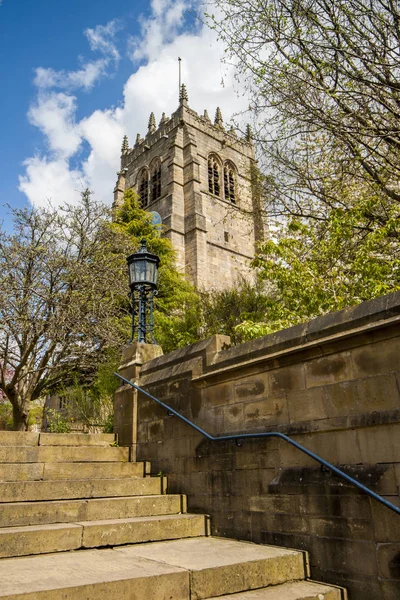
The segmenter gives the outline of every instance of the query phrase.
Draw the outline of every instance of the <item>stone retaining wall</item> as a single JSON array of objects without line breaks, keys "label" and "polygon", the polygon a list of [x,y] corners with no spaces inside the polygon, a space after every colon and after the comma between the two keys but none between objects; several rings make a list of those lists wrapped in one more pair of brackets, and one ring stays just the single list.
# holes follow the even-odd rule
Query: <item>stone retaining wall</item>
[{"label": "stone retaining wall", "polygon": [[[285,433],[335,465],[339,466],[399,506],[400,462],[400,293],[395,293],[232,348],[226,336],[217,336],[145,363],[141,369],[139,384],[209,432],[216,435],[245,432],[278,431]],[[170,493],[188,493],[189,510],[210,513],[212,520],[213,534],[309,550],[312,578],[348,587],[351,600],[397,600],[400,596],[400,517],[320,467],[301,452],[278,439],[243,441],[239,447],[233,442],[208,442],[195,431],[143,396],[139,394],[137,423],[137,459],[151,461],[154,473],[162,472],[168,475]]]}]

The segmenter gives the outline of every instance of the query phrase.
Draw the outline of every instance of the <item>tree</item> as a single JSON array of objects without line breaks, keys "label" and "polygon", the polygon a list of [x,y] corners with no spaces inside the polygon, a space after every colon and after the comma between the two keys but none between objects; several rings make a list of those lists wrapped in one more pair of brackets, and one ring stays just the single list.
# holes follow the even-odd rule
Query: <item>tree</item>
[{"label": "tree", "polygon": [[265,214],[271,219],[270,240],[260,244],[254,265],[265,284],[263,319],[251,315],[234,328],[239,336],[254,337],[399,289],[400,143],[399,115],[400,101],[400,10],[398,3],[387,0],[214,0],[219,12],[209,16],[209,22],[226,44],[227,60],[235,62],[238,78],[244,82],[251,97],[250,113],[253,119],[253,136],[260,158],[261,172],[258,179],[263,189]]},{"label": "tree", "polygon": [[258,323],[263,321],[266,313],[266,306],[269,296],[265,285],[260,277],[251,282],[239,276],[234,287],[222,290],[202,293],[202,304],[203,334],[205,338],[215,334],[222,334],[230,336],[232,345],[237,345],[249,337],[248,332],[249,327],[243,327],[242,323]]},{"label": "tree", "polygon": [[[258,320],[252,316],[236,327],[238,333],[246,338],[257,337],[310,319],[329,312],[335,311],[390,292],[400,290],[400,250],[396,239],[400,232],[400,224],[395,210],[387,217],[385,226],[361,227],[370,209],[370,201],[360,201],[356,207],[348,210],[333,209],[325,222],[313,222],[306,224],[297,219],[291,220],[287,227],[281,230],[278,237],[261,245],[253,264],[262,280],[268,282],[269,290],[264,296],[263,318]],[[358,234],[355,235],[354,223],[358,224]]]},{"label": "tree", "polygon": [[201,315],[200,298],[193,285],[185,279],[184,274],[176,267],[176,253],[170,240],[161,236],[161,231],[152,223],[152,215],[141,208],[139,198],[132,188],[125,192],[123,205],[116,214],[113,226],[116,231],[128,236],[133,247],[139,249],[140,239],[145,239],[148,249],[160,257],[158,292],[156,299],[154,316],[155,324],[155,338],[162,347],[164,352],[169,352],[177,348],[185,346],[198,340],[201,321]]},{"label": "tree", "polygon": [[0,389],[13,406],[14,429],[27,429],[30,402],[72,381],[77,373],[82,380],[93,373],[106,351],[123,343],[126,333],[119,323],[123,306],[122,298],[126,293],[126,266],[121,258],[129,252],[129,246],[125,237],[112,231],[108,222],[109,210],[91,199],[90,191],[85,190],[78,206],[65,206],[58,210],[51,208],[13,209],[14,233],[10,235],[0,229]]},{"label": "tree", "polygon": [[220,12],[211,18],[212,25],[226,43],[228,56],[236,62],[239,77],[244,80],[251,95],[251,108],[256,124],[255,139],[261,149],[265,171],[265,187],[268,213],[282,214],[324,220],[332,208],[351,209],[353,197],[347,192],[360,185],[368,198],[379,197],[380,202],[374,203],[370,218],[384,226],[386,222],[386,208],[394,205],[399,212],[400,138],[399,119],[400,99],[400,7],[392,0],[214,0]]}]

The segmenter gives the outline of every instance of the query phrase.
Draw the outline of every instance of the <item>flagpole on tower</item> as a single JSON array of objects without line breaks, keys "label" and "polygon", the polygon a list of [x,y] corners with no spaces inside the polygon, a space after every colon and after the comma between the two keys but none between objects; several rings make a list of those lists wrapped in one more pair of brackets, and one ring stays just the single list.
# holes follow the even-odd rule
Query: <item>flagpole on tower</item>
[{"label": "flagpole on tower", "polygon": [[179,85],[178,96],[178,100],[180,100],[181,88],[181,57],[178,57],[179,73]]}]

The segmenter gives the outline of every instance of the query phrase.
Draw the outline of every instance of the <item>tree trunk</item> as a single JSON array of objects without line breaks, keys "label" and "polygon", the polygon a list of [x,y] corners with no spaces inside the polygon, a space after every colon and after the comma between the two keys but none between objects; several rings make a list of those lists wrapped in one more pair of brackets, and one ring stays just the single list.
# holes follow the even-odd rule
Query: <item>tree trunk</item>
[{"label": "tree trunk", "polygon": [[29,410],[24,410],[23,408],[17,407],[13,403],[13,431],[28,431],[28,424]]}]

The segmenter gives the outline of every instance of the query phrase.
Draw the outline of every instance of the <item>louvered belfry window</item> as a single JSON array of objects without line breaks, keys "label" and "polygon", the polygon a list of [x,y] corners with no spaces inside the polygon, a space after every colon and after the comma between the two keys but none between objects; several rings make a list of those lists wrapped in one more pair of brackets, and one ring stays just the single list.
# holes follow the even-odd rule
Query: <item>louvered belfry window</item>
[{"label": "louvered belfry window", "polygon": [[210,193],[216,196],[220,196],[220,174],[218,161],[215,157],[211,156],[208,160],[208,188]]},{"label": "louvered belfry window", "polygon": [[230,163],[226,163],[224,167],[224,196],[225,200],[236,204],[235,183],[235,172],[233,167]]},{"label": "louvered belfry window", "polygon": [[147,169],[143,169],[139,176],[138,195],[139,193],[141,207],[144,208],[148,205],[149,183],[149,175]]},{"label": "louvered belfry window", "polygon": [[154,164],[152,168],[151,175],[151,202],[155,201],[161,197],[161,163],[158,159]]}]

